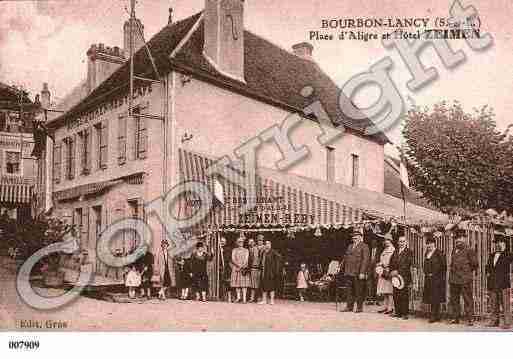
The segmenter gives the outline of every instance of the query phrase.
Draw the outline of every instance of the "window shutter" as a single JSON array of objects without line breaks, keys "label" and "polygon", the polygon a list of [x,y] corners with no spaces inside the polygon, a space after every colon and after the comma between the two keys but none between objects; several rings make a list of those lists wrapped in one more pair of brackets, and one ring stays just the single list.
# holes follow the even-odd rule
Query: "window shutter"
[{"label": "window shutter", "polygon": [[82,208],[82,215],[81,242],[81,246],[83,249],[87,249],[89,241],[88,234],[89,236],[89,208],[86,206]]},{"label": "window shutter", "polygon": [[86,129],[87,137],[86,159],[85,167],[87,175],[91,172],[92,168],[92,142],[93,134],[92,127]]},{"label": "window shutter", "polygon": [[120,165],[125,163],[126,161],[127,133],[127,118],[126,114],[123,114],[119,116],[118,125],[118,162]]},{"label": "window shutter", "polygon": [[142,158],[140,159],[146,158],[147,150],[147,133],[146,122],[146,118],[142,117],[139,117],[139,135],[138,154],[138,158]]},{"label": "window shutter", "polygon": [[68,170],[68,163],[67,159],[68,147],[68,140],[66,137],[62,142],[60,146],[61,160],[61,164],[62,176],[63,180],[65,180],[67,176]]},{"label": "window shutter", "polygon": [[70,179],[72,179],[75,177],[76,165],[76,160],[77,154],[76,156],[77,148],[77,135],[73,135],[70,139],[70,149],[71,153],[70,156]]},{"label": "window shutter", "polygon": [[54,143],[54,151],[53,158],[54,162],[53,169],[54,170],[53,177],[55,183],[59,183],[60,182],[61,168],[61,157],[62,153],[61,148],[62,144],[60,143]]},{"label": "window shutter", "polygon": [[109,136],[109,122],[106,120],[104,120],[102,126],[104,127],[102,133],[104,137],[104,149],[105,147],[104,154],[104,158],[105,168],[107,167],[108,161],[108,150],[109,144],[108,140]]},{"label": "window shutter", "polygon": [[5,165],[4,167],[3,157],[4,151],[2,150],[0,150],[0,174],[3,174],[4,170],[5,171],[4,169]]}]

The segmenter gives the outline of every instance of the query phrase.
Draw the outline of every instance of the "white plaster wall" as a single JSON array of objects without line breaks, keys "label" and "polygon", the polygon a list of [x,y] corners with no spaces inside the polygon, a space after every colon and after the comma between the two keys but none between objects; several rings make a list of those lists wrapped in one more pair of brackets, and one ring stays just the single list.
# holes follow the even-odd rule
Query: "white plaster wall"
[{"label": "white plaster wall", "polygon": [[[174,104],[173,119],[176,125],[174,140],[183,148],[217,157],[232,153],[234,149],[272,125],[279,124],[290,114],[286,111],[220,88],[198,80],[193,79],[184,85],[178,79],[174,88]],[[351,154],[357,154],[360,159],[360,172],[359,177],[360,187],[377,192],[384,192],[384,146],[354,134],[346,133],[330,146],[335,147],[336,167],[336,182],[351,185]],[[304,121],[291,132],[291,139],[295,146],[306,145],[310,151],[309,157],[287,170],[291,173],[323,180],[326,180],[326,149],[318,143],[316,138],[321,132],[317,124],[309,120]],[[262,145],[258,152],[258,161],[260,166],[274,168],[276,161],[280,160],[281,154],[275,143],[269,142]],[[194,135],[192,139],[182,143],[181,138],[185,133]],[[176,74],[177,79],[182,75]]]}]

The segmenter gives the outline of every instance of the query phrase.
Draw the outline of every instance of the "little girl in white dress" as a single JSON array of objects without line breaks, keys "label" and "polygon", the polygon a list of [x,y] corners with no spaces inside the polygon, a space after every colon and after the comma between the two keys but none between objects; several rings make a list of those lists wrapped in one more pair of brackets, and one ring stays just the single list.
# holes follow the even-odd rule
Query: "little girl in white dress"
[{"label": "little girl in white dress", "polygon": [[141,284],[141,277],[140,273],[136,270],[135,266],[132,266],[128,272],[125,279],[125,284],[128,289],[129,298],[134,299],[135,297],[136,290]]},{"label": "little girl in white dress", "polygon": [[300,269],[297,274],[296,285],[297,290],[298,288],[299,296],[299,300],[301,301],[305,301],[305,295],[306,291],[309,286],[310,279],[309,272],[307,268],[305,263],[301,263],[300,268]]}]

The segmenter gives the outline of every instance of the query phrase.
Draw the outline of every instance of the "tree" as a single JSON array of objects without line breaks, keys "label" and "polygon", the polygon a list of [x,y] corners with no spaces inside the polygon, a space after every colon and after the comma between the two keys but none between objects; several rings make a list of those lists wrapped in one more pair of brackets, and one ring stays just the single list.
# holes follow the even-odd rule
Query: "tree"
[{"label": "tree", "polygon": [[407,112],[403,134],[407,146],[403,149],[407,162],[407,166],[413,186],[417,190],[434,206],[447,213],[462,211],[481,211],[490,207],[500,211],[505,210],[511,213],[513,209],[513,137],[508,132],[510,127],[504,132],[497,131],[492,110],[487,105],[470,113],[466,113],[458,102],[448,105],[445,101],[435,105],[432,109],[415,107]]},{"label": "tree", "polygon": [[[46,247],[51,244],[61,242],[68,233],[74,233],[74,226],[67,224],[60,219],[47,216],[43,214],[34,219],[26,222],[23,226],[17,226],[14,236],[15,246],[20,249],[24,257],[28,257],[41,249]],[[60,257],[60,253],[53,253],[42,259],[43,264],[50,271],[54,271],[58,269]]]}]

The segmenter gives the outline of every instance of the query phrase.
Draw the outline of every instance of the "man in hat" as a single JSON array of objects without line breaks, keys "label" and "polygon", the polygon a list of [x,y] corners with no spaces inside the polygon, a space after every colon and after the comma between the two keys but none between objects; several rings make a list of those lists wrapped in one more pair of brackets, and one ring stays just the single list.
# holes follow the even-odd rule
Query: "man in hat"
[{"label": "man in hat", "polygon": [[500,307],[502,306],[504,313],[504,323],[503,328],[507,329],[511,328],[510,289],[511,285],[509,277],[510,270],[510,266],[513,260],[513,254],[506,252],[506,237],[499,235],[495,241],[495,252],[490,254],[486,268],[487,278],[487,284],[493,310],[491,320],[488,326],[493,327],[498,327],[500,323],[499,314],[500,316]]},{"label": "man in hat", "polygon": [[473,273],[478,267],[478,262],[476,253],[466,245],[466,230],[457,228],[454,233],[456,238],[455,243],[455,247],[452,253],[449,276],[450,304],[452,311],[452,317],[451,324],[459,324],[461,312],[460,303],[460,297],[463,296],[465,313],[467,320],[467,325],[472,326],[473,324],[474,305],[473,294]]},{"label": "man in hat", "polygon": [[267,304],[267,295],[269,292],[269,304],[274,305],[275,292],[280,285],[282,271],[281,260],[281,255],[272,248],[272,242],[266,239],[264,250],[262,253],[262,270],[261,277],[262,299],[258,304]]},{"label": "man in hat", "polygon": [[368,245],[363,242],[363,233],[361,229],[354,229],[352,235],[353,243],[348,248],[343,260],[343,271],[348,283],[347,306],[344,312],[353,312],[355,302],[356,300],[357,307],[356,312],[359,313],[363,312],[363,304],[366,294],[366,281],[368,272],[369,260],[369,250]]},{"label": "man in hat", "polygon": [[434,323],[440,321],[440,304],[446,301],[446,274],[447,268],[446,257],[436,246],[436,240],[432,233],[425,233],[426,246],[427,248],[424,258],[423,267],[425,277],[423,295],[423,303],[431,305],[431,313],[429,323]]},{"label": "man in hat", "polygon": [[404,283],[402,288],[396,288],[394,285],[393,292],[395,312],[394,317],[406,320],[408,319],[409,311],[409,296],[410,286],[412,282],[411,270],[413,259],[413,254],[407,245],[407,240],[405,236],[400,236],[398,240],[398,247],[392,256],[389,264],[391,277],[401,276]]}]

